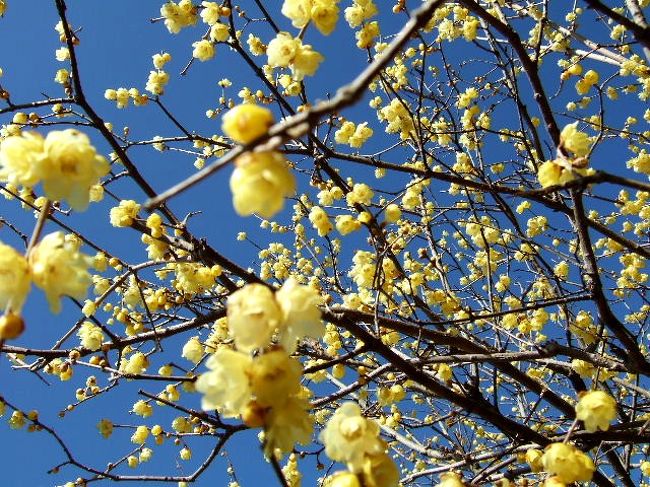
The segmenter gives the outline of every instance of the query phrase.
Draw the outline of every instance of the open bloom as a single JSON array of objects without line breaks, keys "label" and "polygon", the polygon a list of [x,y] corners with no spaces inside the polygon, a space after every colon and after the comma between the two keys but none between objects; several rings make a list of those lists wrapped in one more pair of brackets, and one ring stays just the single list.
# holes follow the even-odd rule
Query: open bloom
[{"label": "open bloom", "polygon": [[300,285],[295,279],[289,278],[276,293],[275,297],[282,311],[284,322],[284,326],[281,335],[280,341],[287,352],[292,353],[295,349],[296,340],[306,336],[317,338],[323,336],[325,332],[325,328],[321,320],[321,314],[318,306],[320,302],[320,296],[317,290],[309,286]]},{"label": "open bloom", "polygon": [[206,365],[210,370],[199,377],[196,382],[196,390],[204,394],[202,398],[202,409],[207,410],[213,410],[217,409],[226,417],[238,416],[251,398],[252,393],[249,382],[248,373],[253,359],[248,354],[221,348],[207,360]]},{"label": "open bloom", "polygon": [[273,332],[282,322],[282,312],[275,299],[272,290],[261,284],[249,284],[232,294],[228,299],[227,307],[228,325],[238,350],[248,352],[256,348],[262,348],[269,344]]},{"label": "open bloom", "polygon": [[600,429],[604,431],[608,430],[612,421],[616,416],[616,402],[612,396],[603,391],[596,390],[582,393],[575,409],[577,419],[583,421],[586,430],[590,432],[595,432]]},{"label": "open bloom", "polygon": [[8,308],[15,312],[20,312],[30,288],[30,273],[28,263],[24,256],[11,247],[0,242],[0,308],[3,310]]},{"label": "open bloom", "polygon": [[236,212],[243,216],[256,213],[265,218],[270,218],[283,208],[284,198],[293,195],[296,190],[296,183],[285,159],[279,152],[268,151],[264,152],[247,153],[236,159],[236,167],[230,179],[230,187],[233,194],[233,202]]},{"label": "open bloom", "polygon": [[546,447],[545,451],[542,457],[542,463],[544,467],[544,471],[557,476],[559,480],[568,484],[578,481],[586,481],[591,480],[595,467],[591,458],[587,455],[572,445],[564,443],[553,443]]},{"label": "open bloom", "polygon": [[92,265],[92,258],[79,252],[79,241],[69,236],[65,236],[62,232],[56,232],[47,235],[33,248],[29,256],[29,262],[31,269],[34,283],[45,291],[50,308],[53,313],[57,313],[61,310],[60,298],[65,295],[81,300],[86,296],[87,289],[92,280],[87,268]]}]

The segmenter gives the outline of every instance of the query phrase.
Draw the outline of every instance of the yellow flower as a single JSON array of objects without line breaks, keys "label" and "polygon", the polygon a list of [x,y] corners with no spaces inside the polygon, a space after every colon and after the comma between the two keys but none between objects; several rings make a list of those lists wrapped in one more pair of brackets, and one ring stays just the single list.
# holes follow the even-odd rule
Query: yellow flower
[{"label": "yellow flower", "polygon": [[544,471],[557,476],[559,480],[568,484],[577,481],[587,481],[591,480],[595,467],[591,458],[587,455],[572,445],[563,443],[553,443],[546,447],[542,460]]},{"label": "yellow flower", "polygon": [[587,134],[577,130],[578,122],[575,122],[564,127],[560,135],[560,145],[571,152],[576,157],[586,156],[589,151],[591,143]]},{"label": "yellow flower", "polygon": [[296,340],[306,336],[317,338],[324,336],[325,328],[321,320],[321,313],[318,306],[321,300],[320,295],[317,290],[312,287],[299,284],[294,278],[289,278],[275,294],[275,298],[282,312],[284,324],[281,331],[280,343],[288,353],[292,353],[295,349]]},{"label": "yellow flower", "polygon": [[83,322],[76,334],[80,338],[82,346],[92,351],[95,351],[100,349],[104,340],[104,336],[101,328],[88,321]]},{"label": "yellow flower", "polygon": [[34,283],[45,291],[50,308],[53,313],[57,313],[61,310],[60,297],[66,295],[82,300],[86,295],[87,289],[92,280],[87,268],[92,265],[92,258],[79,252],[79,241],[64,235],[61,231],[46,235],[32,250],[29,256],[29,262]]},{"label": "yellow flower", "polygon": [[311,45],[301,45],[297,52],[290,67],[293,74],[293,78],[297,81],[301,80],[306,76],[313,76],[324,58],[321,54],[316,51],[314,51]]},{"label": "yellow flower", "polygon": [[399,482],[400,476],[399,470],[393,460],[385,452],[379,453],[381,454],[369,456],[366,460],[363,467],[363,475],[364,481],[363,485],[366,487],[397,487]]},{"label": "yellow flower", "polygon": [[110,420],[106,419],[102,419],[97,425],[97,427],[100,433],[104,438],[108,438],[111,436],[113,429],[113,424]]},{"label": "yellow flower", "polygon": [[329,0],[315,0],[310,12],[311,19],[318,30],[324,35],[328,35],[332,33],[335,28],[337,21],[338,21],[339,9],[335,1]]},{"label": "yellow flower", "polygon": [[327,479],[324,484],[327,487],[362,487],[357,475],[351,472],[345,471],[346,472],[341,471],[336,473],[332,476]]},{"label": "yellow flower", "polygon": [[362,416],[358,405],[351,402],[346,402],[338,408],[319,435],[319,439],[325,446],[327,455],[333,460],[347,463],[349,469],[357,473],[362,471],[367,455],[375,455],[383,453],[385,449],[385,444],[379,437],[379,426],[373,421]]},{"label": "yellow flower", "polygon": [[243,104],[235,107],[228,111],[222,118],[222,129],[225,134],[237,143],[246,144],[254,140],[267,133],[268,129],[274,122],[274,118],[272,112],[267,108],[252,104]]},{"label": "yellow flower", "polygon": [[309,21],[311,17],[312,0],[284,0],[281,11],[283,15],[291,20],[294,27],[301,28],[305,26]]},{"label": "yellow flower", "polygon": [[192,56],[202,62],[208,61],[210,59],[214,57],[215,51],[214,45],[210,41],[203,39],[192,44],[193,50]]},{"label": "yellow flower", "polygon": [[599,430],[605,431],[609,429],[611,421],[616,418],[616,402],[614,398],[605,392],[596,390],[598,391],[591,391],[580,394],[578,403],[575,408],[577,419],[583,421],[586,430],[590,432],[595,432]]},{"label": "yellow flower", "polygon": [[361,227],[361,223],[357,219],[350,215],[338,215],[335,220],[336,229],[344,236],[357,230]]},{"label": "yellow flower", "polygon": [[24,322],[20,315],[10,312],[1,316],[0,317],[0,340],[11,340],[20,336],[25,328]]},{"label": "yellow flower", "polygon": [[326,212],[322,208],[318,206],[314,206],[310,211],[309,218],[314,228],[318,231],[318,235],[322,237],[326,235],[331,231],[333,227],[330,221]]},{"label": "yellow flower", "polygon": [[296,189],[295,179],[289,168],[285,159],[280,153],[273,151],[267,152],[247,153],[239,157],[235,162],[236,166],[230,180],[230,187],[233,194],[233,202],[236,212],[240,215],[244,216],[256,213],[265,218],[270,218],[283,208],[284,198],[293,195]]},{"label": "yellow flower", "polygon": [[183,346],[182,353],[182,357],[196,364],[200,361],[203,356],[204,352],[204,346],[199,342],[198,336],[194,336]]},{"label": "yellow flower", "polygon": [[203,1],[201,5],[202,5],[203,9],[201,11],[200,16],[203,22],[211,26],[215,24],[218,20],[220,16],[220,6],[215,2]]},{"label": "yellow flower", "polygon": [[276,350],[271,352],[265,353],[253,360],[250,370],[250,382],[252,390],[258,404],[265,407],[275,407],[282,404],[289,396],[296,394],[300,391],[300,379],[302,372],[302,367],[298,361],[292,358],[283,350]]},{"label": "yellow flower", "polygon": [[142,425],[137,427],[131,438],[131,442],[136,444],[140,444],[140,445],[144,444],[149,435],[149,430],[146,426]]},{"label": "yellow flower", "polygon": [[388,223],[393,223],[397,221],[401,218],[402,214],[401,210],[397,204],[393,203],[387,205],[385,209],[385,221]]},{"label": "yellow flower", "polygon": [[462,481],[462,477],[456,473],[452,472],[447,472],[440,475],[440,483],[437,484],[437,487],[465,487],[465,483]]},{"label": "yellow flower", "polygon": [[110,209],[110,222],[113,227],[127,227],[131,225],[136,217],[141,206],[133,200],[121,200],[118,206]]},{"label": "yellow flower", "polygon": [[133,406],[132,410],[136,414],[144,418],[150,417],[153,413],[153,408],[150,404],[143,400],[138,400]]},{"label": "yellow flower", "polygon": [[268,57],[268,64],[273,67],[288,67],[293,61],[298,51],[302,46],[302,41],[298,38],[293,38],[288,32],[279,32],[274,39],[269,42],[266,52]]},{"label": "yellow flower", "polygon": [[282,324],[283,320],[282,312],[271,290],[262,284],[248,284],[231,295],[228,299],[227,306],[228,326],[238,350],[245,352],[249,352],[254,349],[267,346],[275,329]]},{"label": "yellow flower", "polygon": [[249,355],[224,348],[220,348],[207,360],[206,365],[210,370],[202,374],[196,381],[196,390],[203,394],[201,406],[205,410],[213,410],[217,409],[226,417],[237,417],[250,400],[252,393],[249,383],[248,372],[251,366],[252,360]]},{"label": "yellow flower", "polygon": [[165,18],[164,23],[170,33],[177,34],[182,28],[196,24],[198,19],[196,7],[193,5],[192,0],[182,0],[177,4],[171,1],[168,2],[163,5],[160,10],[161,16]]},{"label": "yellow flower", "polygon": [[30,286],[30,272],[27,259],[10,246],[0,242],[0,308],[3,310],[7,309],[19,313],[26,299]]},{"label": "yellow flower", "polygon": [[544,467],[543,468],[542,460],[543,452],[538,449],[527,449],[525,456],[525,461],[531,466],[531,471],[535,473],[543,471]]},{"label": "yellow flower", "polygon": [[0,145],[0,180],[8,182],[16,186],[21,185],[31,187],[38,183],[41,178],[40,170],[42,160],[46,157],[43,151],[44,144],[44,140],[42,136],[35,132],[27,132],[17,136],[10,136],[4,139]]},{"label": "yellow flower", "polygon": [[306,445],[310,443],[313,429],[313,418],[309,415],[310,403],[308,399],[299,394],[288,397],[281,405],[271,409],[265,417],[265,455],[268,457],[273,454],[275,448],[279,449],[283,452],[291,452],[297,442]]},{"label": "yellow flower", "polygon": [[44,143],[45,158],[40,161],[39,173],[42,178],[45,195],[51,200],[66,200],[74,210],[83,210],[88,206],[90,188],[98,183],[100,178],[107,174],[110,168],[106,159],[97,154],[88,137],[74,128],[61,131],[51,131],[46,137]]},{"label": "yellow flower", "polygon": [[554,161],[547,161],[540,165],[537,175],[540,185],[544,188],[555,185],[562,185],[574,179],[574,175],[571,171],[566,169]]}]

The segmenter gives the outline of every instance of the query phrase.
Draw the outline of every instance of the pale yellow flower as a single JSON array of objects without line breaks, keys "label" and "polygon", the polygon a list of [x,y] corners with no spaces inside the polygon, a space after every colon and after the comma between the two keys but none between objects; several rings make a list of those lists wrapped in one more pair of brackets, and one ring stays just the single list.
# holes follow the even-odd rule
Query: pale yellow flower
[{"label": "pale yellow flower", "polygon": [[23,186],[31,187],[38,183],[42,176],[40,170],[42,161],[46,156],[44,152],[44,140],[42,136],[35,132],[26,132],[20,135],[9,136],[0,142],[0,180],[8,182],[16,186],[22,185]]},{"label": "pale yellow flower", "polygon": [[302,372],[302,367],[298,361],[292,358],[283,350],[275,350],[256,357],[249,370],[251,388],[258,404],[265,407],[274,407],[281,406],[287,398],[300,392],[300,379]]},{"label": "pale yellow flower", "polygon": [[274,39],[271,40],[268,45],[266,51],[268,58],[268,64],[273,67],[288,67],[293,61],[300,48],[302,47],[302,41],[298,38],[293,38],[288,32],[279,32]]},{"label": "pale yellow flower", "polygon": [[595,432],[599,430],[605,431],[609,429],[611,422],[616,418],[616,401],[612,396],[603,391],[597,390],[595,391],[589,391],[581,394],[578,403],[575,408],[576,412],[576,418],[584,423],[586,431]]},{"label": "pale yellow flower", "polygon": [[397,466],[387,453],[383,452],[379,454],[367,457],[363,467],[364,487],[398,487],[400,474]]},{"label": "pale yellow flower", "polygon": [[542,459],[544,471],[557,476],[559,480],[568,484],[577,481],[587,481],[591,480],[595,467],[591,458],[587,455],[572,445],[564,443],[553,443],[546,447]]},{"label": "pale yellow flower", "polygon": [[440,475],[440,482],[435,487],[465,487],[465,483],[462,480],[461,476],[454,472],[447,472]]},{"label": "pale yellow flower", "polygon": [[52,312],[57,313],[61,310],[60,298],[65,295],[81,300],[86,296],[87,289],[92,280],[87,268],[92,265],[92,258],[79,252],[79,242],[60,232],[56,232],[47,235],[33,248],[29,255],[29,262],[34,283],[39,287],[44,290]]},{"label": "pale yellow flower", "polygon": [[244,216],[256,213],[265,218],[270,218],[283,208],[284,198],[293,195],[296,190],[296,183],[285,159],[280,153],[273,151],[266,152],[247,153],[239,157],[236,161],[236,167],[230,179],[230,187],[233,194],[233,202],[235,210],[238,214]]},{"label": "pale yellow flower", "polygon": [[376,455],[385,452],[385,444],[379,437],[379,426],[373,421],[362,416],[358,405],[351,402],[346,402],[338,408],[319,435],[319,439],[325,446],[327,455],[333,460],[347,463],[349,469],[357,473],[362,471],[367,455]]},{"label": "pale yellow flower", "polygon": [[339,13],[339,9],[335,1],[329,0],[315,0],[310,12],[311,20],[319,31],[324,35],[328,35],[332,33],[338,20]]},{"label": "pale yellow flower", "polygon": [[254,283],[245,286],[232,294],[228,299],[227,305],[228,325],[230,332],[233,337],[238,350],[246,352],[269,345],[271,337],[276,328],[282,324],[283,320],[282,312],[275,299],[273,292],[264,285]]},{"label": "pale yellow flower", "polygon": [[311,45],[302,45],[298,50],[293,60],[293,62],[290,66],[293,74],[293,78],[298,81],[302,80],[306,76],[313,76],[324,58],[321,54],[314,50]]},{"label": "pale yellow flower", "polygon": [[272,408],[265,417],[265,454],[269,457],[277,447],[283,452],[291,452],[297,442],[307,446],[311,441],[311,436],[313,429],[313,419],[308,412],[310,408],[309,400],[301,395],[294,395],[287,398],[284,403],[280,406]]},{"label": "pale yellow flower", "polygon": [[578,130],[577,127],[579,122],[575,122],[564,127],[560,135],[560,145],[571,152],[576,157],[586,156],[590,149],[591,143],[587,134]]},{"label": "pale yellow flower", "polygon": [[20,312],[28,294],[31,281],[28,263],[24,256],[10,246],[0,242],[0,310],[8,309],[17,313]]},{"label": "pale yellow flower", "polygon": [[209,59],[213,58],[215,54],[215,50],[214,46],[210,41],[203,39],[192,44],[193,48],[192,56],[202,62],[208,61]]},{"label": "pale yellow flower", "polygon": [[574,173],[554,161],[546,161],[539,167],[537,176],[540,184],[543,188],[551,186],[565,184],[575,178]]},{"label": "pale yellow flower", "polygon": [[206,365],[210,370],[200,375],[196,382],[196,390],[203,394],[201,406],[204,410],[213,410],[218,409],[226,417],[237,417],[250,400],[252,393],[249,383],[248,372],[251,366],[252,359],[249,355],[224,348],[220,348],[207,360]]},{"label": "pale yellow flower", "polygon": [[283,315],[284,324],[280,338],[280,342],[288,353],[292,353],[295,349],[296,340],[306,336],[314,338],[321,338],[325,332],[325,328],[321,320],[321,313],[318,307],[321,301],[320,295],[317,290],[309,286],[301,285],[293,278],[289,278],[275,294],[276,301],[279,305]]},{"label": "pale yellow flower", "polygon": [[98,183],[100,178],[106,175],[111,168],[105,158],[97,154],[88,137],[74,128],[61,131],[51,131],[46,137],[44,143],[45,158],[40,159],[39,174],[43,181],[43,187],[45,194],[50,200],[66,200],[74,210],[83,210],[88,206],[90,188]]},{"label": "pale yellow flower", "polygon": [[246,144],[254,140],[267,133],[268,129],[274,122],[274,118],[272,112],[267,108],[252,104],[243,104],[235,107],[228,111],[222,118],[222,129],[225,134],[237,143]]},{"label": "pale yellow flower", "polygon": [[82,324],[77,332],[77,335],[80,339],[82,346],[92,351],[95,351],[100,349],[104,340],[104,336],[100,327],[88,321],[82,323]]},{"label": "pale yellow flower", "polygon": [[311,18],[311,9],[313,4],[312,0],[284,0],[281,11],[283,15],[291,20],[294,27],[301,28],[307,24]]},{"label": "pale yellow flower", "polygon": [[200,361],[204,354],[204,349],[203,345],[199,342],[198,335],[190,338],[183,347],[181,356],[192,362],[196,364]]},{"label": "pale yellow flower", "polygon": [[141,206],[133,200],[121,200],[118,206],[110,209],[110,222],[113,227],[127,227],[131,225],[136,217]]},{"label": "pale yellow flower", "polygon": [[357,475],[351,472],[345,471],[340,471],[329,477],[325,480],[324,485],[326,487],[362,487],[362,486]]}]

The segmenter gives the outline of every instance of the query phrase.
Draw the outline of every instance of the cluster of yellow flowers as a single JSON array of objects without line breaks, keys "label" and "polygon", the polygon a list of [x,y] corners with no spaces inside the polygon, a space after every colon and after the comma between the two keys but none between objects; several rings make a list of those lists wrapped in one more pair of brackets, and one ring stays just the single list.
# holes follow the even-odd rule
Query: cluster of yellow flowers
[{"label": "cluster of yellow flowers", "polygon": [[306,26],[311,21],[321,33],[328,36],[335,28],[338,19],[339,11],[338,4],[339,0],[284,0],[281,10],[282,14],[291,20],[294,27],[301,29]]},{"label": "cluster of yellow flowers", "polygon": [[163,5],[160,10],[160,14],[164,19],[164,23],[170,33],[175,34],[179,33],[181,29],[196,24],[198,20],[197,11],[197,7],[193,5],[192,0],[181,0],[177,4],[171,1],[168,2]]},{"label": "cluster of yellow flowers", "polygon": [[[263,151],[261,152],[248,152],[237,158],[235,162],[235,169],[230,180],[230,187],[233,194],[233,204],[237,213],[244,216],[256,213],[268,219],[282,209],[285,197],[293,195],[296,189],[295,179],[289,168],[286,160],[283,155],[275,151]],[[222,131],[237,143],[248,144],[265,134],[274,121],[271,111],[263,107],[252,104],[245,104],[234,107],[223,116]]]},{"label": "cluster of yellow flowers", "polygon": [[327,423],[319,436],[320,441],[324,444],[327,455],[333,460],[345,463],[349,470],[345,472],[339,472],[331,477],[326,485],[333,487],[371,486],[376,487],[397,487],[399,479],[399,472],[395,464],[386,452],[387,445],[379,436],[379,426],[375,421],[365,418],[357,404],[348,402],[341,405]]},{"label": "cluster of yellow flowers", "polygon": [[[309,443],[314,420],[309,416],[309,391],[300,385],[302,370],[300,363],[289,356],[295,349],[297,339],[305,336],[320,337],[325,333],[318,307],[320,299],[317,291],[290,278],[276,293],[262,284],[248,284],[230,296],[227,303],[228,327],[237,350],[220,346],[205,364],[211,370],[201,375],[196,384],[196,390],[203,393],[202,406],[206,410],[217,409],[226,417],[241,416],[244,422],[251,427],[265,427],[265,450],[268,456],[277,448],[283,452],[290,452],[296,442]],[[263,350],[258,355],[251,356],[252,350]],[[274,333],[277,339],[277,345],[271,345]]]},{"label": "cluster of yellow flowers", "polygon": [[61,307],[60,300],[61,296],[68,295],[78,299],[84,298],[91,279],[87,269],[93,263],[91,258],[79,252],[80,240],[72,235],[65,236],[60,231],[45,236],[32,249],[27,259],[11,247],[0,242],[0,306],[8,312],[1,325],[0,339],[8,339],[17,337],[23,329],[16,317],[20,312],[28,294],[31,282],[45,291],[52,312],[58,313]]},{"label": "cluster of yellow flowers", "polygon": [[335,141],[339,144],[346,144],[353,148],[360,148],[373,134],[373,130],[369,127],[367,121],[357,125],[350,121],[345,121],[335,133]]},{"label": "cluster of yellow flowers", "polygon": [[266,50],[269,66],[274,67],[288,67],[291,69],[293,80],[300,81],[306,76],[313,76],[324,58],[321,54],[314,50],[311,45],[303,44],[301,39],[297,37],[295,38],[286,32],[280,32],[269,43]]},{"label": "cluster of yellow flowers", "polygon": [[612,421],[616,416],[616,402],[614,398],[606,392],[597,390],[581,393],[576,409],[576,418],[584,423],[585,429],[590,432],[595,432],[599,430],[607,431]]},{"label": "cluster of yellow flowers", "polygon": [[89,205],[91,188],[99,183],[100,178],[106,175],[110,168],[107,160],[98,154],[86,135],[74,129],[68,129],[61,131],[52,131],[44,138],[36,132],[31,132],[10,136],[2,140],[0,147],[0,181],[5,181],[16,186],[21,185],[30,189],[41,181],[46,198],[53,200],[67,201],[74,210],[82,211]]}]

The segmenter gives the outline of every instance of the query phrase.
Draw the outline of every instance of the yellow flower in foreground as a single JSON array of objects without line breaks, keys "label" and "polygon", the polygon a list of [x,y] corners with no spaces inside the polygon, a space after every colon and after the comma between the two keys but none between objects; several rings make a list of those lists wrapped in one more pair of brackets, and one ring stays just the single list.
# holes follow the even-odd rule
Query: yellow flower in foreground
[{"label": "yellow flower in foreground", "polygon": [[32,272],[33,281],[39,287],[45,291],[50,308],[53,313],[57,313],[61,310],[60,297],[66,295],[82,300],[86,295],[87,289],[92,280],[87,268],[92,265],[92,258],[79,252],[79,241],[70,236],[66,236],[61,232],[56,232],[47,235],[33,248],[29,256],[29,262]]},{"label": "yellow flower in foreground", "polygon": [[35,132],[26,132],[19,136],[11,136],[4,139],[0,144],[0,181],[6,181],[16,186],[22,185],[29,187],[33,186],[39,182],[41,178],[40,172],[41,162],[45,157],[43,150],[44,144],[44,140],[42,136]]},{"label": "yellow flower in foreground", "polygon": [[358,405],[348,401],[339,407],[321,432],[319,438],[324,445],[328,456],[333,460],[347,463],[349,469],[354,472],[362,472],[367,457],[383,453],[385,449],[385,444],[379,437],[379,426],[373,421],[362,416]]},{"label": "yellow flower in foreground", "polygon": [[24,256],[11,247],[0,242],[0,308],[3,310],[8,309],[19,313],[24,303],[30,287],[30,273],[28,263]]},{"label": "yellow flower in foreground", "polygon": [[90,188],[98,183],[100,178],[108,173],[110,167],[106,159],[97,154],[88,137],[74,128],[61,131],[52,131],[46,136],[44,144],[45,158],[41,160],[41,165],[39,172],[43,180],[43,186],[45,194],[51,200],[66,200],[74,210],[84,210],[88,205]]},{"label": "yellow flower in foreground", "polygon": [[583,421],[586,430],[590,432],[594,432],[600,429],[604,431],[608,430],[612,421],[616,416],[616,403],[615,399],[604,391],[590,391],[581,394],[578,403],[575,408],[577,419]]},{"label": "yellow flower in foreground", "polygon": [[546,447],[542,460],[544,471],[557,476],[559,480],[568,484],[577,481],[587,481],[591,480],[595,467],[591,458],[587,455],[572,445],[563,443],[553,443]]},{"label": "yellow flower in foreground", "polygon": [[564,127],[560,135],[560,145],[571,152],[576,157],[586,156],[589,151],[591,143],[587,134],[576,129],[579,122],[575,122]]},{"label": "yellow flower in foreground", "polygon": [[240,215],[244,216],[256,213],[265,218],[270,218],[283,208],[284,198],[293,195],[296,190],[296,182],[284,158],[280,153],[273,151],[268,152],[246,153],[238,158],[235,163],[236,167],[230,179],[230,187],[233,194],[233,202],[236,212]]},{"label": "yellow flower in foreground", "polygon": [[262,348],[268,345],[274,330],[284,322],[282,312],[276,301],[272,290],[261,284],[249,284],[235,292],[228,298],[227,306],[228,324],[230,332],[233,337],[238,350],[248,352],[256,348]]},{"label": "yellow flower in foreground", "polygon": [[266,51],[268,58],[268,64],[273,67],[288,67],[292,62],[298,51],[302,45],[300,38],[293,38],[288,32],[280,32],[269,43]]},{"label": "yellow flower in foreground", "polygon": [[193,57],[203,62],[208,60],[215,56],[215,49],[213,44],[209,41],[204,39],[196,42],[192,44],[193,48]]},{"label": "yellow flower in foreground", "polygon": [[313,49],[311,45],[302,45],[297,52],[290,67],[292,71],[294,80],[298,81],[302,80],[305,76],[313,76],[324,58],[321,54]]},{"label": "yellow flower in foreground", "polygon": [[222,118],[222,129],[225,134],[237,143],[246,144],[258,138],[266,133],[268,129],[274,122],[274,118],[272,112],[267,108],[252,104],[243,104],[235,107],[228,111]]},{"label": "yellow flower in foreground", "polygon": [[302,367],[298,361],[292,358],[283,350],[275,350],[257,357],[253,360],[249,374],[252,390],[259,405],[266,407],[277,407],[283,404],[289,396],[297,394],[300,390],[300,379],[302,372]]},{"label": "yellow flower in foreground", "polygon": [[291,452],[297,442],[307,446],[311,441],[311,436],[313,429],[313,418],[309,415],[310,403],[308,399],[299,394],[285,398],[282,404],[272,408],[265,417],[265,454],[268,458],[276,448],[284,452]]},{"label": "yellow flower in foreground", "polygon": [[338,2],[331,0],[316,0],[310,11],[312,21],[318,30],[324,35],[328,35],[332,33],[335,28],[339,15],[339,9],[336,3]]},{"label": "yellow flower in foreground", "polygon": [[313,0],[284,0],[281,11],[283,15],[291,20],[294,27],[301,28],[305,26],[311,19],[311,11]]},{"label": "yellow flower in foreground", "polygon": [[196,381],[196,390],[204,394],[202,398],[202,409],[207,410],[213,410],[217,409],[226,417],[238,416],[249,401],[252,393],[249,383],[248,372],[251,366],[252,359],[249,355],[223,348],[221,348],[207,360],[206,365],[210,370],[202,374]]}]

